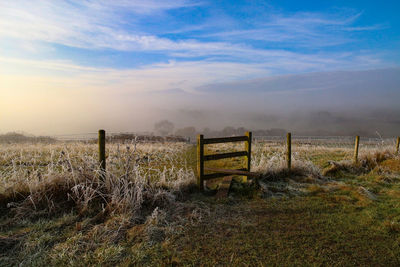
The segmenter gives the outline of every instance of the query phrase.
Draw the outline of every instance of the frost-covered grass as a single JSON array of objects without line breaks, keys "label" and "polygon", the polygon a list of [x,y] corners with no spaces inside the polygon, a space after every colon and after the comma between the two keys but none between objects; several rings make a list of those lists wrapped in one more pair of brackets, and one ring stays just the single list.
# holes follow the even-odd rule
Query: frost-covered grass
[{"label": "frost-covered grass", "polygon": [[98,162],[97,146],[93,144],[69,143],[54,145],[3,145],[0,150],[1,174],[0,199],[4,205],[7,200],[7,205],[20,216],[33,215],[37,212],[54,213],[62,206],[69,204],[74,205],[82,211],[87,210],[90,203],[102,202],[107,208],[131,213],[133,217],[140,216],[140,211],[146,203],[167,202],[172,201],[184,190],[194,184],[195,180],[193,169],[187,160],[193,160],[185,154],[188,148],[185,144],[112,144],[107,146],[107,170],[104,174]]},{"label": "frost-covered grass", "polygon": [[[57,144],[9,144],[0,146],[0,203],[18,216],[31,216],[56,213],[63,206],[78,208],[82,212],[87,210],[91,203],[96,204],[100,203],[112,211],[129,212],[133,218],[144,220],[141,215],[142,209],[174,202],[176,198],[183,197],[184,193],[194,187],[196,181],[195,174],[196,162],[195,147],[184,143],[138,143],[132,142],[128,144],[107,144],[107,171],[103,173],[98,162],[98,148],[96,144],[73,143]],[[354,168],[352,161],[353,149],[347,145],[342,147],[330,144],[326,146],[294,143],[292,149],[292,176],[302,176],[318,180],[328,173],[325,169],[335,162],[335,166],[348,166]],[[262,142],[253,142],[251,170],[262,174],[266,179],[284,177],[288,175],[286,164],[286,147],[280,143]],[[380,161],[393,157],[393,145],[364,146],[360,145],[360,166],[372,169]],[[239,143],[206,146],[205,154],[242,150],[244,145]],[[238,168],[244,166],[244,157],[207,162],[206,165],[230,168]]]},{"label": "frost-covered grass", "polygon": [[[399,260],[400,225],[398,215],[400,211],[400,180],[399,157],[393,154],[393,145],[365,146],[361,144],[358,164],[352,163],[353,149],[350,145],[292,144],[292,171],[287,173],[285,148],[282,143],[254,142],[252,149],[252,170],[263,174],[259,189],[239,183],[239,178],[232,186],[232,195],[226,200],[216,200],[197,191],[195,185],[196,151],[193,145],[178,143],[107,144],[107,172],[103,174],[98,163],[97,145],[80,143],[0,145],[0,248],[0,265],[130,265],[166,265],[170,264],[225,265],[261,265],[269,263],[279,265],[299,264],[334,265],[333,257],[340,264],[350,263],[356,265],[371,262],[389,266]],[[208,145],[206,153],[223,152],[243,149],[244,144]],[[206,163],[222,167],[241,167],[245,161],[237,159]],[[374,240],[374,253],[368,253],[370,237]]]}]

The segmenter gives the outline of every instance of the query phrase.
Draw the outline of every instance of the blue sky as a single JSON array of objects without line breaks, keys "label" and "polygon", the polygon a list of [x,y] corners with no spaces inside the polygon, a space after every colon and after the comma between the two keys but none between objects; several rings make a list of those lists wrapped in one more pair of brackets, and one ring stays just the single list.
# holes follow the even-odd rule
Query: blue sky
[{"label": "blue sky", "polygon": [[[341,60],[346,63],[345,68],[363,68],[399,64],[400,22],[396,13],[400,8],[398,1],[20,1],[16,1],[3,1],[1,15],[4,19],[0,32],[2,55],[43,60],[67,60],[79,65],[123,69],[141,67],[156,63],[165,63],[169,61],[209,61],[266,63],[275,59],[301,64],[299,58],[306,58],[303,66],[284,66],[272,62],[270,69],[276,74],[318,70],[322,65],[324,69],[340,68]],[[351,60],[354,64],[346,64]]]},{"label": "blue sky", "polygon": [[[129,1],[83,0],[33,1],[24,0],[4,1],[0,2],[0,73],[3,104],[1,120],[6,120],[7,129],[20,126],[10,122],[52,101],[51,94],[54,99],[62,97],[65,101],[41,110],[41,118],[46,113],[57,113],[71,105],[81,112],[87,107],[87,101],[96,94],[98,102],[111,101],[118,108],[131,105],[124,97],[157,92],[181,92],[194,95],[204,94],[204,87],[211,88],[213,84],[253,81],[257,79],[312,73],[342,71],[355,71],[398,68],[400,60],[400,36],[399,1],[237,1],[165,0]],[[17,110],[10,103],[21,96],[34,102],[27,111]],[[173,105],[187,105],[187,95],[173,97]],[[262,87],[253,90],[255,94],[264,91]]]}]

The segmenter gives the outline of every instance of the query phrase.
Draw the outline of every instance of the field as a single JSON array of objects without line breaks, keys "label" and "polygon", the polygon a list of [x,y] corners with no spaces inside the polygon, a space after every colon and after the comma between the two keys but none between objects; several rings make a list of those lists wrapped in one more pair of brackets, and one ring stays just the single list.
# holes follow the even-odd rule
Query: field
[{"label": "field", "polygon": [[[242,183],[242,177],[235,177],[228,198],[216,199],[213,195],[218,187],[218,180],[210,182],[207,192],[199,192],[196,186],[196,149],[194,145],[183,143],[107,143],[107,173],[102,172],[99,166],[97,144],[79,142],[47,144],[0,144],[0,266],[86,265],[153,266],[179,266],[184,265],[207,266],[221,265],[230,266],[312,265],[355,266],[365,265],[382,266],[399,266],[400,260],[400,157],[394,153],[394,144],[390,142],[374,143],[361,143],[359,161],[353,164],[353,145],[346,141],[322,142],[299,140],[293,142],[292,172],[287,172],[283,140],[260,140],[253,143],[251,168],[263,175],[259,182]],[[209,145],[207,152],[234,151],[239,145]],[[242,165],[242,161],[218,160],[212,166],[231,167]]]}]

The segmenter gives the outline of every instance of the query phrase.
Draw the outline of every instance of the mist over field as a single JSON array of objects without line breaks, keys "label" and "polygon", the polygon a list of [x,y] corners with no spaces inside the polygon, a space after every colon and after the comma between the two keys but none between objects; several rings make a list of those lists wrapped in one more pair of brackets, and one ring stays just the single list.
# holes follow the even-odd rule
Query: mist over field
[{"label": "mist over field", "polygon": [[[400,130],[400,109],[398,105],[398,99],[400,99],[400,68],[374,70],[330,72],[279,76],[228,83],[208,85],[198,89],[204,94],[197,96],[199,103],[194,100],[192,106],[173,111],[169,118],[186,125],[192,122],[205,127],[219,128],[227,125],[257,129],[262,128],[283,128],[305,134],[314,134],[348,135],[358,132],[374,136],[376,131],[384,135],[393,135]],[[204,106],[208,106],[210,110],[204,109]]]},{"label": "mist over field", "polygon": [[[220,130],[228,126],[252,129],[264,129],[279,128],[305,135],[351,135],[358,134],[377,137],[377,132],[383,136],[394,136],[400,131],[400,108],[398,104],[400,97],[400,68],[387,68],[373,70],[351,71],[317,72],[287,75],[277,75],[261,78],[202,85],[189,92],[178,85],[165,90],[145,92],[134,92],[126,91],[112,92],[102,91],[77,101],[73,96],[62,96],[53,103],[48,103],[45,99],[49,97],[42,94],[42,100],[31,101],[30,106],[18,107],[22,114],[14,113],[12,117],[3,116],[2,131],[22,130],[36,134],[59,134],[96,132],[97,129],[104,128],[110,131],[149,132],[154,131],[154,124],[161,120],[169,120],[175,124],[175,129],[192,126],[200,133],[205,128]],[[47,106],[42,106],[44,99]],[[25,122],[21,128],[21,121]]]}]

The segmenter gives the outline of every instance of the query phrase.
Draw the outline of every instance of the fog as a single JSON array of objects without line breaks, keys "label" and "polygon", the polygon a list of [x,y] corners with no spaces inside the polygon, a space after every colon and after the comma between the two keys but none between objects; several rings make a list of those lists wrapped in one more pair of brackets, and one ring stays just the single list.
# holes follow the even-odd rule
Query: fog
[{"label": "fog", "polygon": [[201,128],[208,127],[214,129],[220,129],[226,126],[243,127],[250,129],[259,129],[282,128],[303,134],[348,135],[357,133],[367,135],[374,135],[378,132],[383,135],[398,135],[400,131],[400,108],[398,104],[400,97],[400,68],[373,70],[328,72],[287,75],[227,83],[206,85],[197,89],[201,94],[195,96],[196,100],[182,92],[175,92],[175,99],[186,99],[181,104],[182,108],[172,108],[163,110],[164,117],[174,122],[180,126],[191,125]]},{"label": "fog", "polygon": [[1,132],[14,131],[23,131],[35,134],[61,134],[95,132],[101,128],[114,132],[132,132],[153,131],[155,123],[161,120],[168,120],[174,123],[176,129],[192,125],[200,132],[206,127],[219,130],[227,126],[242,127],[250,130],[280,128],[300,134],[348,135],[353,134],[374,135],[378,132],[384,136],[400,135],[400,108],[398,104],[400,97],[400,68],[383,69],[352,71],[318,72],[301,74],[272,76],[262,78],[201,85],[189,90],[180,87],[178,81],[172,86],[164,90],[148,90],[139,92],[131,90],[109,90],[105,88],[91,88],[85,91],[74,91],[67,94],[61,91],[50,94],[36,90],[34,99],[30,98],[29,94],[20,99],[18,104],[4,102],[5,109],[1,118]]}]

